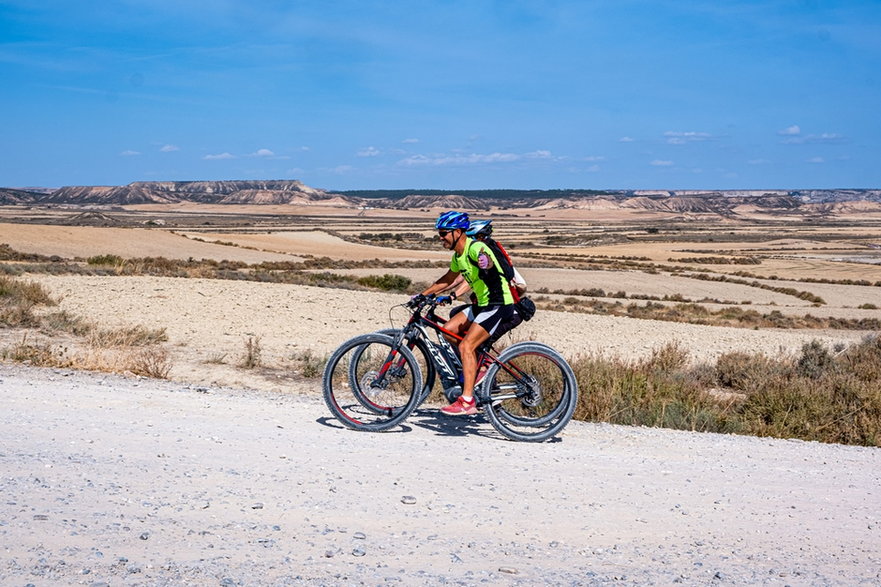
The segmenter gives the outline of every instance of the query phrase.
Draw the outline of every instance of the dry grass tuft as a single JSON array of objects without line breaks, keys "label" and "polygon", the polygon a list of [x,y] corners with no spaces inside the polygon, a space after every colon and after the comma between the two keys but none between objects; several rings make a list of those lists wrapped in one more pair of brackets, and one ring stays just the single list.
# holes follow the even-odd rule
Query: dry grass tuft
[{"label": "dry grass tuft", "polygon": [[259,336],[248,336],[244,344],[245,345],[244,352],[238,364],[239,367],[247,369],[253,369],[261,366],[262,362],[261,356],[262,352],[262,349]]},{"label": "dry grass tuft", "polygon": [[136,350],[130,353],[127,358],[127,370],[135,374],[154,378],[167,379],[172,367],[172,362],[170,358],[169,353],[165,348],[157,347],[147,347]]},{"label": "dry grass tuft", "polygon": [[27,335],[25,334],[21,341],[6,348],[0,349],[0,358],[35,366],[46,367],[65,367],[69,366],[69,362],[65,357],[64,350],[53,346],[47,343],[32,344],[27,342]]},{"label": "dry grass tuft", "polygon": [[294,369],[298,370],[303,377],[310,378],[314,378],[319,377],[322,373],[329,357],[326,355],[322,356],[318,356],[310,349],[292,354],[290,359],[294,366]]},{"label": "dry grass tuft", "polygon": [[94,328],[89,331],[87,337],[88,344],[93,347],[100,348],[127,347],[137,347],[153,345],[167,341],[166,328],[150,329],[137,325],[135,326],[112,329],[106,329]]},{"label": "dry grass tuft", "polygon": [[65,333],[78,337],[85,350],[75,352],[46,343],[32,344],[27,341],[26,333],[21,342],[0,350],[0,358],[40,366],[61,367],[112,372],[127,372],[151,377],[166,378],[171,368],[171,361],[167,350],[156,345],[167,340],[165,329],[151,329],[140,326],[106,329],[63,311],[46,313],[40,313],[33,311],[40,306],[52,306],[56,303],[39,284],[25,282],[5,276],[0,276],[0,327],[24,328],[50,335]]}]

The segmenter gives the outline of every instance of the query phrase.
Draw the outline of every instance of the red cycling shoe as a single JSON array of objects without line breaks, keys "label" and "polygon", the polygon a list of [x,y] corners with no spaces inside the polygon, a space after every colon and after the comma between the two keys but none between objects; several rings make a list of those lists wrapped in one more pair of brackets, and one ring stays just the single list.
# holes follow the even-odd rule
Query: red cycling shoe
[{"label": "red cycling shoe", "polygon": [[442,408],[441,412],[447,415],[454,416],[473,415],[478,413],[475,399],[472,397],[470,401],[465,399],[464,396],[460,396],[458,399],[448,406]]}]

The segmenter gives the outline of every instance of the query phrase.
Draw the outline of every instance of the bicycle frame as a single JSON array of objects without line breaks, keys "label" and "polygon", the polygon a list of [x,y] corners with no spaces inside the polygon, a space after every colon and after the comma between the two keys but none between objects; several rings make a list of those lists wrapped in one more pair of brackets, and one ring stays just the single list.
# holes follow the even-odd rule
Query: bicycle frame
[{"label": "bicycle frame", "polygon": [[[396,336],[393,348],[408,341],[418,338],[424,342],[435,368],[449,379],[457,380],[462,368],[455,356],[450,342],[446,337],[454,339],[458,343],[465,338],[443,327],[447,320],[433,313],[438,304],[435,297],[430,297],[412,307],[413,311],[407,323]],[[491,394],[489,390],[483,390],[483,384],[491,378],[486,376],[479,384],[475,385],[475,394],[479,406],[492,401],[501,401],[519,397],[527,392],[516,393],[517,390],[523,382],[524,373],[512,363],[501,363],[492,347],[478,349],[477,354],[478,368],[485,366],[489,369],[504,369],[516,382],[497,386],[498,391],[513,389],[515,393],[499,394]],[[378,380],[383,379],[388,371],[394,366],[400,367],[402,359],[395,360],[395,351],[393,350],[380,371]],[[430,338],[429,329],[439,334],[437,344]],[[448,364],[445,350],[454,358],[454,364]]]}]

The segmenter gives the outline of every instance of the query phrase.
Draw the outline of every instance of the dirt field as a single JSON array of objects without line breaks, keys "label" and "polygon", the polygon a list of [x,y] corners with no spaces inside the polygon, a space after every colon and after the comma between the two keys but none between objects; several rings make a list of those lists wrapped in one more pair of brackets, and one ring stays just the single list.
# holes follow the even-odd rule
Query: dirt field
[{"label": "dirt field", "polygon": [[[573,211],[567,219],[544,225],[535,221],[534,212],[498,211],[498,238],[512,237],[514,256],[529,254],[522,268],[532,291],[602,290],[611,302],[621,291],[638,304],[644,298],[692,300],[714,310],[728,306],[800,316],[806,314],[843,318],[881,318],[881,288],[875,286],[809,283],[790,280],[741,279],[744,283],[697,280],[653,264],[689,256],[760,255],[760,265],[695,265],[721,275],[740,269],[767,275],[844,278],[881,282],[881,265],[809,258],[821,251],[875,253],[870,244],[881,240],[881,231],[872,225],[771,228],[731,223],[723,232],[718,225],[685,224],[667,225],[655,235],[621,217],[616,224],[597,223],[592,211]],[[350,336],[389,326],[389,308],[406,300],[405,295],[262,283],[150,277],[99,277],[31,275],[60,300],[60,308],[107,326],[141,325],[166,329],[174,362],[172,377],[185,381],[282,389],[282,376],[292,358],[307,352],[325,355]],[[361,210],[345,216],[339,208],[321,207],[320,211],[275,207],[197,206],[130,207],[118,213],[123,221],[137,227],[147,221],[162,224],[151,228],[129,228],[0,223],[0,241],[21,252],[84,258],[111,253],[126,258],[152,256],[256,262],[328,257],[340,263],[329,271],[356,276],[395,273],[426,284],[437,278],[444,269],[407,268],[404,261],[444,261],[450,255],[431,243],[433,211],[415,211],[407,217],[400,211]],[[754,330],[544,311],[513,333],[517,340],[532,338],[551,344],[569,356],[590,352],[630,359],[644,357],[663,345],[675,341],[688,349],[695,361],[710,360],[725,352],[754,349],[771,355],[796,352],[805,342],[817,338],[832,344],[858,341],[866,331]],[[260,376],[236,367],[248,338],[259,338],[267,371]],[[598,270],[552,260],[562,255],[606,260],[635,259],[627,269]],[[366,236],[402,235],[383,246],[350,240]],[[826,302],[819,306],[794,294],[811,293]],[[348,270],[347,262],[371,260],[371,266]],[[65,211],[51,210],[55,222],[63,221]],[[594,246],[572,245],[580,239],[588,239]],[[394,316],[399,324],[406,314],[398,308]],[[287,215],[272,216],[277,208]]]}]

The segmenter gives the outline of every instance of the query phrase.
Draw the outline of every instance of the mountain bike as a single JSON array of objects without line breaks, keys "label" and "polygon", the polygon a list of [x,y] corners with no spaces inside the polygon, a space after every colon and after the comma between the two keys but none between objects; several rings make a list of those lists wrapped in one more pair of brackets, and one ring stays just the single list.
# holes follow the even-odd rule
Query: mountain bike
[{"label": "mountain bike", "polygon": [[[410,310],[410,318],[403,327],[359,336],[343,343],[330,357],[323,375],[323,396],[329,410],[344,425],[355,430],[384,431],[399,425],[428,397],[436,377],[440,377],[448,401],[454,401],[462,365],[447,337],[458,341],[463,338],[443,328],[444,319],[434,313],[442,298],[429,296],[400,305]],[[562,356],[550,346],[536,342],[519,342],[497,353],[489,344],[478,349],[478,381],[473,392],[478,404],[498,432],[513,440],[540,442],[555,436],[567,425],[575,409],[578,398],[577,382],[571,368]]]}]

